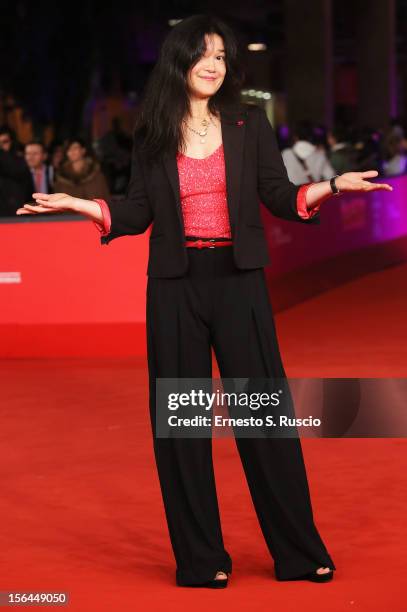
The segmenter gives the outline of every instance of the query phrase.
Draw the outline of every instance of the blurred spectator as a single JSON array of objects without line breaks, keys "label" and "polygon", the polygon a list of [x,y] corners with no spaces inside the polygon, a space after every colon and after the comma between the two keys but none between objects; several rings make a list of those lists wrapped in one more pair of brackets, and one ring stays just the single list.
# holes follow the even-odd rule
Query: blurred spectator
[{"label": "blurred spectator", "polygon": [[40,142],[30,142],[25,145],[25,160],[31,172],[35,192],[48,193],[52,193],[53,189],[52,187],[54,171],[53,168],[46,163],[48,155],[44,145]]},{"label": "blurred spectator", "polygon": [[407,151],[405,147],[406,142],[402,135],[402,132],[396,131],[393,130],[384,140],[384,151],[383,172],[385,176],[390,176],[399,175],[407,171]]},{"label": "blurred spectator", "polygon": [[16,153],[16,149],[13,132],[6,126],[0,127],[0,216],[14,216],[17,209],[27,202],[32,201],[33,185],[31,174],[24,158]]},{"label": "blurred spectator", "polygon": [[7,152],[15,152],[15,149],[13,145],[14,136],[11,130],[6,126],[2,126],[0,129],[0,149]]},{"label": "blurred spectator", "polygon": [[67,144],[65,151],[67,159],[60,164],[56,172],[54,187],[54,192],[63,192],[75,197],[86,199],[90,199],[97,198],[106,199],[110,197],[110,193],[106,179],[101,170],[99,162],[87,154],[87,149],[83,140],[79,138],[71,139]]},{"label": "blurred spectator", "polygon": [[336,174],[328,159],[324,149],[316,146],[313,142],[313,132],[311,123],[304,120],[296,124],[293,131],[294,145],[290,148],[283,149],[282,154],[283,160],[286,167],[289,179],[295,184],[301,184],[329,179]]},{"label": "blurred spectator", "polygon": [[402,121],[400,117],[393,117],[390,121],[390,126],[391,126],[390,130],[392,134],[399,136],[402,138],[406,138],[405,128]]},{"label": "blurred spectator", "polygon": [[58,142],[54,142],[50,148],[50,154],[49,156],[50,160],[50,164],[54,170],[54,174],[64,159],[64,149],[63,144]]},{"label": "blurred spectator", "polygon": [[348,141],[346,130],[344,127],[339,124],[328,130],[327,141],[330,148],[328,155],[329,160],[337,175],[354,170],[353,155],[353,149],[351,145]]},{"label": "blurred spectator", "polygon": [[353,166],[353,170],[358,171],[377,170],[380,174],[382,170],[380,148],[381,150],[381,138],[378,131],[365,126],[366,127],[358,128],[354,131],[353,141],[354,157]]},{"label": "blurred spectator", "polygon": [[109,187],[112,193],[117,194],[121,194],[125,192],[130,177],[131,161],[132,137],[123,130],[121,126],[121,122],[119,117],[115,117],[112,121],[112,129],[99,139],[97,144],[97,148],[103,171],[108,181]]},{"label": "blurred spectator", "polygon": [[327,133],[327,128],[323,125],[318,123],[312,125],[312,139],[311,141],[317,148],[326,152],[328,150]]}]

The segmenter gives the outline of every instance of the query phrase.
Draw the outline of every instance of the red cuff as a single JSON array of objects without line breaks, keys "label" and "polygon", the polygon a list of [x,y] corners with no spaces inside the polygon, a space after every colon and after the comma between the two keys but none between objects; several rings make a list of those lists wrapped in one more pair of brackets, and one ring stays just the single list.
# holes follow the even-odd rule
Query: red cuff
[{"label": "red cuff", "polygon": [[301,186],[297,193],[297,211],[300,216],[305,219],[308,219],[314,216],[319,210],[320,204],[315,205],[312,209],[307,209],[306,196],[308,189],[315,183],[308,183]]},{"label": "red cuff", "polygon": [[111,224],[111,220],[110,211],[108,206],[105,200],[101,199],[92,199],[100,205],[102,213],[103,220],[102,224],[98,222],[94,221],[93,222],[97,228],[101,233],[102,236],[106,235],[110,233]]}]

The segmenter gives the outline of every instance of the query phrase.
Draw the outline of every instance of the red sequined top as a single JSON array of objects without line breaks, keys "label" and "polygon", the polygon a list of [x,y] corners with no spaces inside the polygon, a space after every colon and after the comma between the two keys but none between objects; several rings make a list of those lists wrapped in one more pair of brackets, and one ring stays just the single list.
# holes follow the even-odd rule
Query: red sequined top
[{"label": "red sequined top", "polygon": [[[222,143],[213,153],[204,158],[194,158],[177,153],[177,163],[179,176],[182,211],[186,236],[209,237],[232,237],[227,204],[225,171],[223,145]],[[316,205],[311,210],[307,210],[306,199],[306,192],[313,183],[308,183],[301,186],[297,195],[297,210],[299,215],[305,219],[312,217],[319,209],[320,205]],[[103,223],[93,222],[103,235],[107,235],[110,231],[111,222],[109,209],[105,200],[99,199],[93,199],[102,207]]]},{"label": "red sequined top", "polygon": [[182,211],[186,236],[215,237],[232,237],[227,204],[225,170],[222,143],[212,154],[202,159],[194,158],[177,153],[177,161],[179,176]]}]

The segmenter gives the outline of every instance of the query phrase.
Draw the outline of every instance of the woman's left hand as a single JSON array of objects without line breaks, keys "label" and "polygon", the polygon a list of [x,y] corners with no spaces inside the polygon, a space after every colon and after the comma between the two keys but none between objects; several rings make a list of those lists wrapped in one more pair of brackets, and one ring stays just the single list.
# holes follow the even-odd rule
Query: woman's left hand
[{"label": "woman's left hand", "polygon": [[391,185],[384,183],[372,183],[365,179],[374,177],[378,175],[377,170],[369,170],[371,171],[357,172],[347,172],[335,178],[335,183],[341,192],[358,191],[363,191],[384,190],[391,191],[394,189]]}]

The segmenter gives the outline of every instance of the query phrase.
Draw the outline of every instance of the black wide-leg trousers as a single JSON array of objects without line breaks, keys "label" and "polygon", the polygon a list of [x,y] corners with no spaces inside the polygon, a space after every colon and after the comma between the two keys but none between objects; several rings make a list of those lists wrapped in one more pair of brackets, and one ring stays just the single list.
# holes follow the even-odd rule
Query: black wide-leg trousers
[{"label": "black wide-leg trousers", "polygon": [[[232,572],[232,560],[224,545],[221,527],[213,467],[211,438],[159,438],[155,437],[156,399],[156,378],[212,378],[211,345],[214,350],[222,378],[270,377],[285,378],[263,267],[252,270],[239,270],[234,264],[232,246],[217,248],[187,248],[189,267],[185,276],[176,278],[148,278],[146,311],[150,406],[154,451],[169,533],[176,562],[176,581],[178,585],[198,584],[214,578],[217,571]],[[323,566],[336,568],[315,526],[300,438],[251,438],[235,437],[236,443],[260,526],[274,563],[275,574],[278,579],[294,578]]]}]

